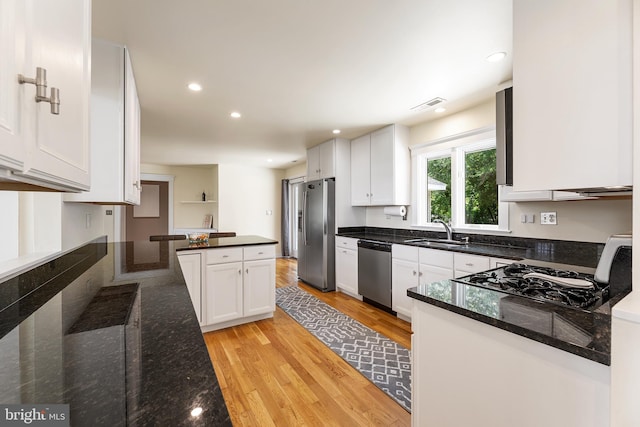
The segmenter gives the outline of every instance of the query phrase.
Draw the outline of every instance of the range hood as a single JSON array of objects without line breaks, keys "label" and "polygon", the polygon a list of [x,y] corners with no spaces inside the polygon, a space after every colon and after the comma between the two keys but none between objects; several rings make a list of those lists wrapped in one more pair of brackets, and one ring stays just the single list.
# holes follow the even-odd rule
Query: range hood
[{"label": "range hood", "polygon": [[[513,186],[513,180],[513,87],[508,87],[496,93],[496,181],[497,185],[502,185]],[[579,188],[554,188],[549,190],[572,192],[588,197],[627,196],[632,194],[632,186],[613,186],[611,187]]]},{"label": "range hood", "polygon": [[496,93],[496,177],[497,185],[513,185],[513,132],[512,128],[513,122],[512,99],[512,88],[510,87]]}]

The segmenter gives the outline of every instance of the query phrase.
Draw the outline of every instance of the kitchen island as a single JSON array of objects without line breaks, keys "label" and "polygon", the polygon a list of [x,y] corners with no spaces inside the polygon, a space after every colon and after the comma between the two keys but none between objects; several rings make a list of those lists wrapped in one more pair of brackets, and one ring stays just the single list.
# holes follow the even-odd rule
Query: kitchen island
[{"label": "kitchen island", "polygon": [[522,426],[571,426],[575,425],[601,427],[609,425],[610,403],[610,306],[607,302],[593,312],[576,310],[449,280],[419,285],[407,292],[413,300],[413,373],[412,382],[414,402],[413,425],[459,426],[463,425]]},{"label": "kitchen island", "polygon": [[155,425],[190,426],[231,425],[226,406],[177,260],[176,249],[187,246],[185,241],[106,243],[106,239],[99,239],[0,283],[0,404],[69,404],[71,425]]}]

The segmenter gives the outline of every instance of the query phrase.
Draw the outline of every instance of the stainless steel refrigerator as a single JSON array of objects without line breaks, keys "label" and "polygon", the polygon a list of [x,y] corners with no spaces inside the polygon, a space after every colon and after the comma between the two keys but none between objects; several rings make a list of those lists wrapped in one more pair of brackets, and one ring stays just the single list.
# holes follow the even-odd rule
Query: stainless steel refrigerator
[{"label": "stainless steel refrigerator", "polygon": [[335,290],[335,180],[331,178],[303,183],[298,185],[298,197],[299,205],[297,217],[298,221],[298,276],[300,280],[325,292]]}]

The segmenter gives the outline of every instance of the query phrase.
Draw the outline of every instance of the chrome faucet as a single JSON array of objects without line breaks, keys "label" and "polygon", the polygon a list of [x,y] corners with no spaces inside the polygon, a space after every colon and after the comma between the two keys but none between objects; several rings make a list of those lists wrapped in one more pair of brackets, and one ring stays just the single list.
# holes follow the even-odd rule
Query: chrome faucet
[{"label": "chrome faucet", "polygon": [[432,221],[434,222],[432,223],[441,223],[445,228],[445,230],[447,234],[447,240],[453,240],[452,237],[452,230],[449,224],[442,220],[437,219]]}]

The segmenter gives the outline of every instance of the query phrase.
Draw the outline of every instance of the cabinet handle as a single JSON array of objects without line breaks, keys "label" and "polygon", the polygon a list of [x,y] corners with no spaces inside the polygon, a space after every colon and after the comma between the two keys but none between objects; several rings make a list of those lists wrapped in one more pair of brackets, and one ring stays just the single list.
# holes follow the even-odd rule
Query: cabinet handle
[{"label": "cabinet handle", "polygon": [[262,252],[258,252],[259,255],[265,254]]},{"label": "cabinet handle", "polygon": [[423,274],[421,271],[419,274],[419,276],[420,278]]},{"label": "cabinet handle", "polygon": [[133,184],[134,187],[140,191],[142,191],[142,187],[140,181],[135,181]]},{"label": "cabinet handle", "polygon": [[416,276],[417,272],[415,271],[413,271],[413,275]]},{"label": "cabinet handle", "polygon": [[247,267],[246,272],[246,274],[249,274],[249,271]]},{"label": "cabinet handle", "polygon": [[467,263],[464,265],[471,267],[475,264],[472,263]]},{"label": "cabinet handle", "polygon": [[226,255],[223,255],[222,258],[227,258],[230,256]]},{"label": "cabinet handle", "polygon": [[242,271],[240,268],[238,271],[239,275],[243,274],[242,273]]},{"label": "cabinet handle", "polygon": [[46,69],[37,66],[36,71],[36,78],[28,78],[21,74],[18,74],[18,82],[21,84],[32,84],[36,86],[36,93],[35,100],[37,103],[42,102],[46,102],[50,103],[50,108],[51,114],[59,115],[60,111],[60,98],[59,89],[54,87],[51,88],[51,93],[50,97],[47,97],[47,90]]}]

